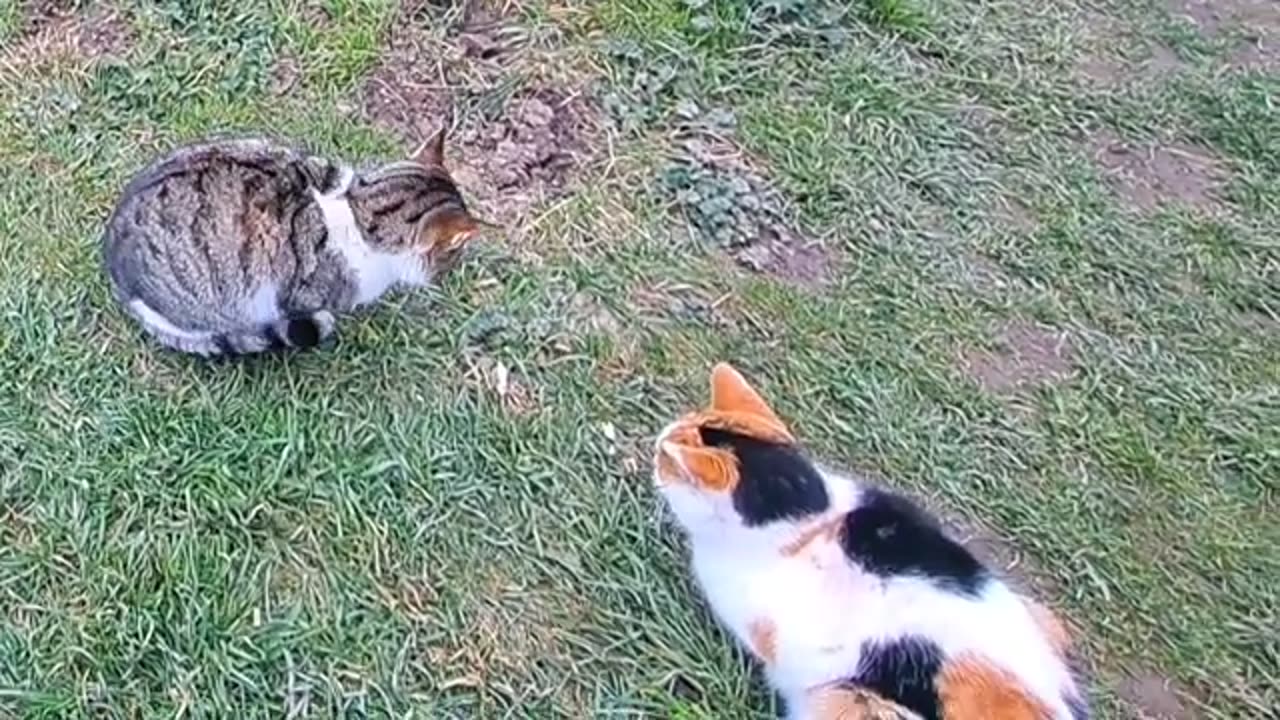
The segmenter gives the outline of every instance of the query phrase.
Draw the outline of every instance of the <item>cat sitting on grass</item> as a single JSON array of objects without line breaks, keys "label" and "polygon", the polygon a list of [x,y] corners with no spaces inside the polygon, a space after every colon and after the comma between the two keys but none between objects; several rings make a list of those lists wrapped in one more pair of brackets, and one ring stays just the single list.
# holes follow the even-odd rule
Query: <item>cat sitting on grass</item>
[{"label": "cat sitting on grass", "polygon": [[797,445],[788,428],[737,371],[724,364],[713,369],[710,409],[686,415],[665,428],[656,444],[655,483],[689,540],[694,574],[716,617],[757,658],[794,719],[840,720],[1082,720],[1088,716],[1084,694],[1066,659],[1069,640],[1064,627],[1047,608],[1017,594],[942,530],[934,518],[902,496],[814,466]]},{"label": "cat sitting on grass", "polygon": [[165,347],[202,356],[239,355],[283,348],[308,348],[319,344],[334,331],[335,315],[376,300],[395,286],[424,286],[446,272],[482,224],[471,216],[445,165],[443,129],[408,160],[361,171],[263,139],[213,141],[180,148],[146,168],[129,183],[106,227],[103,255],[116,301]]}]

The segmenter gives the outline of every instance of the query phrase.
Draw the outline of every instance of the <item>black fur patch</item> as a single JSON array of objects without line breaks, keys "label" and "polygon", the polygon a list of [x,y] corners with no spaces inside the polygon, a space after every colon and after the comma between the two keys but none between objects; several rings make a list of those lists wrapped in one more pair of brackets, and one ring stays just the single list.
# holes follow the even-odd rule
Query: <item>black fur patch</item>
[{"label": "black fur patch", "polygon": [[268,325],[263,329],[262,334],[268,344],[268,350],[275,351],[286,349],[289,344],[274,325]]},{"label": "black fur patch", "polygon": [[935,682],[943,664],[942,651],[936,643],[920,636],[908,636],[886,642],[866,641],[861,648],[862,655],[855,675],[848,680],[850,685],[871,690],[883,697],[916,712],[926,720],[940,720],[941,712]]},{"label": "black fur patch", "polygon": [[734,506],[748,526],[755,526],[786,518],[803,518],[826,510],[830,504],[823,479],[812,465],[794,448],[758,440],[740,434],[718,429],[701,428],[702,442],[709,446],[730,448],[738,460],[740,479],[732,494]]},{"label": "black fur patch", "polygon": [[240,354],[238,350],[232,343],[227,335],[223,334],[218,334],[214,336],[213,340],[218,350],[219,354],[226,356],[232,356]]},{"label": "black fur patch", "polygon": [[317,346],[321,340],[321,327],[309,316],[296,316],[288,319],[286,333],[288,343],[294,348],[311,348]]},{"label": "black fur patch", "polygon": [[869,572],[886,578],[896,576],[918,576],[932,580],[940,589],[976,597],[990,578],[989,572],[966,548],[947,536],[935,520],[910,500],[878,488],[870,488],[865,491],[859,505],[847,514],[844,521],[841,543],[846,555]]}]

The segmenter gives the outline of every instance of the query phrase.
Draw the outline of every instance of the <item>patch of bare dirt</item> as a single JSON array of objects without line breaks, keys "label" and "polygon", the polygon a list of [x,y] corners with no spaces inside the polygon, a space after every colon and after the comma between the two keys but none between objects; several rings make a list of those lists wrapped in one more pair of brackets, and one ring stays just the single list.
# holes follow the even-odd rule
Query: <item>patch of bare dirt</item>
[{"label": "patch of bare dirt", "polygon": [[1184,67],[1184,63],[1172,49],[1164,45],[1157,44],[1152,47],[1150,55],[1143,63],[1143,74],[1145,78],[1158,79],[1166,78],[1176,74]]},{"label": "patch of bare dirt", "polygon": [[961,252],[950,265],[957,277],[965,286],[974,290],[985,297],[1004,291],[1012,285],[1013,281],[1000,265],[987,257],[971,252]]},{"label": "patch of bare dirt", "polygon": [[951,521],[955,538],[973,553],[985,565],[1004,577],[1014,580],[1016,584],[1027,584],[1023,578],[1031,576],[1022,552],[1012,543],[990,531],[971,523],[963,523]]},{"label": "patch of bare dirt", "polygon": [[23,26],[16,43],[0,52],[0,70],[18,70],[31,69],[53,60],[61,58],[76,61],[92,62],[104,58],[121,56],[127,52],[133,41],[133,32],[128,20],[120,11],[105,4],[95,4],[80,13],[75,10],[75,2],[30,2],[26,7]]},{"label": "patch of bare dirt", "polygon": [[1117,689],[1119,695],[1138,709],[1141,714],[1141,720],[1195,720],[1200,716],[1184,703],[1170,681],[1156,673],[1148,672],[1137,672],[1122,680]]},{"label": "patch of bare dirt", "polygon": [[1203,211],[1214,211],[1219,205],[1218,191],[1224,181],[1226,172],[1222,163],[1207,149],[1187,143],[1157,144],[1134,144],[1105,131],[1095,134],[1089,141],[1095,161],[1103,169],[1108,181],[1126,203],[1144,212],[1150,212],[1172,202]]},{"label": "patch of bare dirt", "polygon": [[1135,49],[1141,49],[1144,43],[1142,39],[1120,30],[1114,18],[1100,13],[1090,12],[1080,21],[1083,29],[1086,52],[1076,65],[1076,74],[1088,85],[1099,88],[1110,88],[1129,83],[1141,83],[1164,79],[1180,71],[1184,65],[1173,49],[1158,43],[1148,45],[1146,56],[1138,61]]},{"label": "patch of bare dirt", "polygon": [[821,244],[813,240],[804,240],[793,235],[766,228],[760,240],[735,253],[740,264],[755,272],[764,273],[800,285],[825,285],[832,277],[831,259]]},{"label": "patch of bare dirt", "polygon": [[[1150,47],[1147,57],[1137,61],[1126,60],[1108,52],[1104,47],[1094,50],[1079,61],[1074,72],[1090,86],[1100,88],[1109,88],[1135,82],[1142,83],[1157,81],[1175,76],[1186,66],[1182,59],[1168,46],[1157,44]],[[1132,40],[1121,38],[1112,38],[1109,45],[1117,47],[1132,44]]]},{"label": "patch of bare dirt", "polygon": [[401,137],[409,150],[444,125],[453,127],[447,153],[457,181],[482,216],[503,223],[518,222],[538,206],[567,192],[577,171],[591,159],[600,129],[597,109],[582,87],[547,78],[542,64],[528,58],[529,33],[511,19],[512,2],[472,3],[462,6],[459,24],[441,30],[430,6],[406,5],[391,33],[382,60],[363,85],[360,97],[365,114],[373,123]]},{"label": "patch of bare dirt", "polygon": [[1216,33],[1223,19],[1223,15],[1221,6],[1229,4],[1230,0],[1226,2],[1219,0],[1169,0],[1169,9],[1172,14],[1185,18],[1197,27],[1203,34],[1210,35]]},{"label": "patch of bare dirt", "polygon": [[1280,4],[1274,0],[1169,0],[1169,11],[1176,16],[1185,18],[1196,27],[1203,36],[1212,38],[1231,30],[1239,33],[1240,44],[1230,55],[1228,63],[1231,68],[1245,70],[1272,69],[1280,66]]},{"label": "patch of bare dirt", "polygon": [[[438,690],[443,691],[452,688],[508,687],[512,678],[526,678],[539,667],[565,666],[571,663],[562,638],[575,632],[581,621],[574,606],[546,590],[516,583],[503,577],[499,572],[490,570],[481,574],[457,615],[463,626],[424,650],[428,666],[445,677]],[[559,701],[573,703],[574,687],[559,689]]]},{"label": "patch of bare dirt", "polygon": [[675,322],[691,322],[718,328],[731,328],[736,326],[727,309],[733,297],[727,294],[716,294],[711,290],[684,283],[662,281],[635,288],[629,295],[629,302],[644,319],[644,325]]},{"label": "patch of bare dirt", "polygon": [[546,197],[561,195],[567,189],[572,173],[587,156],[587,147],[582,140],[595,120],[582,95],[569,94],[553,88],[538,88],[510,101],[500,118],[469,127],[459,137],[466,169],[478,176],[479,184],[500,197],[503,205],[527,207]]},{"label": "patch of bare dirt", "polygon": [[295,55],[285,52],[278,57],[271,73],[269,84],[270,91],[274,96],[280,97],[288,95],[300,84],[302,77],[302,69],[298,59]]},{"label": "patch of bare dirt", "polygon": [[962,363],[967,374],[987,391],[1001,393],[1067,380],[1074,368],[1074,351],[1069,337],[1066,333],[1025,321],[1013,321],[1001,328],[997,336],[998,349],[992,350],[970,350],[963,354]]},{"label": "patch of bare dirt", "polygon": [[1280,68],[1280,23],[1269,35],[1255,34],[1248,37],[1231,53],[1229,61],[1230,66],[1236,69],[1251,71],[1270,71]]}]

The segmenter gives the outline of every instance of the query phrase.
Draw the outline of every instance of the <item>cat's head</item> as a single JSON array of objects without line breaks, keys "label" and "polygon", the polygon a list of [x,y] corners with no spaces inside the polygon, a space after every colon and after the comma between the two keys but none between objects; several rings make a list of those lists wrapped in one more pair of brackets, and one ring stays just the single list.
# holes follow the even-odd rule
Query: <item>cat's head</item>
[{"label": "cat's head", "polygon": [[354,213],[370,243],[383,252],[412,255],[420,258],[428,275],[437,275],[451,268],[471,241],[489,224],[475,217],[469,209],[445,161],[446,130],[442,127],[406,160],[389,163],[368,173],[348,191]]},{"label": "cat's head", "polygon": [[426,171],[424,191],[438,196],[438,203],[422,217],[416,233],[419,248],[423,253],[429,266],[435,270],[446,270],[453,266],[466,245],[477,236],[487,223],[474,217],[468,209],[456,184],[445,163],[446,125],[442,127],[413,153],[411,161]]},{"label": "cat's head", "polygon": [[824,478],[799,449],[788,427],[738,371],[723,362],[712,368],[710,407],[686,414],[663,429],[655,445],[654,480],[674,514],[689,533],[766,525],[777,521],[798,520],[826,510],[830,503]]}]

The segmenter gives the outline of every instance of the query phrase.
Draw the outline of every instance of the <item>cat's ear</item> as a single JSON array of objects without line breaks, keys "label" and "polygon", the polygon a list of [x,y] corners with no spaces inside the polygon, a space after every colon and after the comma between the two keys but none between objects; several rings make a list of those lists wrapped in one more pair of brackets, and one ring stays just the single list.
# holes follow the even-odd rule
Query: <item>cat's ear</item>
[{"label": "cat's ear", "polygon": [[688,482],[708,490],[725,491],[732,489],[738,482],[739,474],[736,458],[729,452],[720,448],[698,447],[667,441],[660,444],[662,451],[675,465]]},{"label": "cat's ear", "polygon": [[432,214],[424,229],[425,238],[428,249],[431,254],[450,253],[459,249],[480,233],[481,222],[472,217],[466,210],[459,208],[452,208]]},{"label": "cat's ear", "polygon": [[442,124],[439,129],[414,152],[411,157],[412,161],[427,167],[444,167],[445,158],[444,153],[445,142],[447,133],[447,124]]},{"label": "cat's ear", "polygon": [[727,363],[719,363],[711,371],[711,410],[719,412],[753,415],[785,429],[785,425],[776,415],[765,401],[747,382],[739,372]]}]

